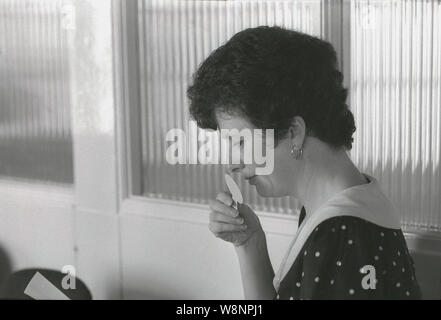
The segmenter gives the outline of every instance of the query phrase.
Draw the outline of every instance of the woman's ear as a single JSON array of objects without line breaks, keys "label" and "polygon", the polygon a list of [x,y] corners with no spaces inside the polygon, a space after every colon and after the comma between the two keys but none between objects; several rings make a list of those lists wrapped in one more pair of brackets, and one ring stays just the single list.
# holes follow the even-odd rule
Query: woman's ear
[{"label": "woman's ear", "polygon": [[297,149],[299,149],[303,148],[303,146],[306,134],[306,124],[303,118],[299,116],[297,116],[293,118],[291,125],[289,129],[288,136],[290,140],[291,146]]}]

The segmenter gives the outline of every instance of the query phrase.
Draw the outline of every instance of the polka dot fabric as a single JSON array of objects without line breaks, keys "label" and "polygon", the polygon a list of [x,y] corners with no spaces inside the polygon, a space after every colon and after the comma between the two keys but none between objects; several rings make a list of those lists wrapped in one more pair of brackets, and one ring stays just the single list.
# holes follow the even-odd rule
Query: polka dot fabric
[{"label": "polka dot fabric", "polygon": [[[339,216],[324,221],[312,232],[291,268],[282,281],[277,295],[274,299],[300,300],[313,299],[421,299],[421,294],[415,275],[414,266],[401,230],[387,229],[357,217],[345,216]],[[366,280],[368,275],[370,280],[375,279],[375,289],[372,289],[372,281]],[[363,277],[365,281],[363,288]]]}]

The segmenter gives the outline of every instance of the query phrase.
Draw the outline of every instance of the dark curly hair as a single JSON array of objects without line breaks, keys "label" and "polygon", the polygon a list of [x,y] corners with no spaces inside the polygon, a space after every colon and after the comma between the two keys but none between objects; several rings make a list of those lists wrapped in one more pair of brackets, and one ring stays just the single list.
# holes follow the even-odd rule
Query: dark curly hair
[{"label": "dark curly hair", "polygon": [[276,142],[286,135],[294,117],[301,116],[306,123],[307,133],[335,147],[345,147],[351,150],[355,128],[354,118],[346,102],[348,91],[342,86],[343,76],[338,69],[336,53],[331,44],[318,38],[302,33],[277,27],[260,27],[247,29],[236,34],[226,43],[214,51],[201,65],[193,76],[193,84],[187,89],[187,95],[190,101],[190,112],[200,128],[218,129],[215,111],[222,111],[231,114],[238,114],[245,117],[258,128],[275,130]]}]

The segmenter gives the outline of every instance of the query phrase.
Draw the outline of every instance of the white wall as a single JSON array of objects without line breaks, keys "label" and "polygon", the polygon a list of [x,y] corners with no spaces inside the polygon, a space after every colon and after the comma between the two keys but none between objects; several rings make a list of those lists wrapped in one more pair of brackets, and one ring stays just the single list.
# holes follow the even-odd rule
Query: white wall
[{"label": "white wall", "polygon": [[[243,299],[239,267],[233,247],[214,237],[208,230],[208,211],[202,207],[170,204],[159,202],[147,205],[143,200],[131,200],[125,203],[117,215],[104,212],[81,210],[74,206],[72,192],[50,188],[43,188],[3,181],[0,185],[0,246],[7,255],[10,272],[29,267],[41,267],[61,270],[64,265],[76,266],[78,276],[89,286],[95,299]],[[441,260],[438,240],[423,240],[410,234],[408,242],[413,252],[417,270],[417,276],[426,298],[441,298]],[[263,225],[266,231],[271,260],[276,271],[287,248],[290,239],[289,232],[295,233],[296,219],[285,220],[274,215],[260,214]],[[5,274],[0,274],[1,280]]]},{"label": "white wall", "polygon": [[[73,265],[76,269],[78,277],[86,282],[95,299],[243,299],[239,268],[233,247],[215,238],[208,230],[208,210],[202,207],[182,206],[159,202],[146,207],[143,201],[127,201],[119,214],[81,209],[76,205],[72,190],[6,181],[0,181],[0,218],[0,245],[7,258],[7,267],[2,267],[1,281],[7,272],[36,267],[60,270],[66,265]],[[262,220],[268,233],[268,241],[272,260],[277,268],[288,245],[289,238],[286,234],[291,227],[295,231],[295,219],[286,220],[263,214]]]},{"label": "white wall", "polygon": [[1,270],[0,279],[4,279],[8,272],[29,267],[48,267],[60,270],[65,265],[74,265],[75,260],[74,247],[74,229],[72,209],[72,193],[67,190],[54,190],[50,188],[36,188],[32,185],[20,184],[5,181],[1,181],[0,186],[0,244],[1,256],[0,260]]}]

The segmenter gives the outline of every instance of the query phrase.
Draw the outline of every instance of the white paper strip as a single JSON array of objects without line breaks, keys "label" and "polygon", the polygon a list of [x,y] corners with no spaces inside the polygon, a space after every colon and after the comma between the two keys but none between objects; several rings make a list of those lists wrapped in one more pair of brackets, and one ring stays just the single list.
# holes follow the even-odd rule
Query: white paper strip
[{"label": "white paper strip", "polygon": [[33,277],[28,285],[25,290],[24,293],[30,297],[36,300],[71,300],[65,295],[57,288],[50,282],[41,274],[41,273],[37,272]]}]

